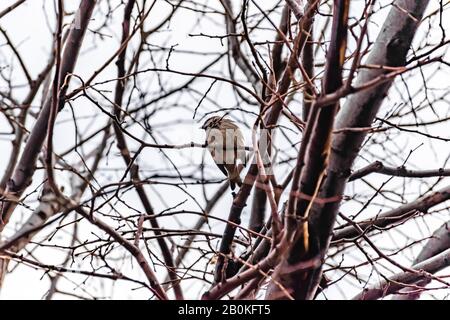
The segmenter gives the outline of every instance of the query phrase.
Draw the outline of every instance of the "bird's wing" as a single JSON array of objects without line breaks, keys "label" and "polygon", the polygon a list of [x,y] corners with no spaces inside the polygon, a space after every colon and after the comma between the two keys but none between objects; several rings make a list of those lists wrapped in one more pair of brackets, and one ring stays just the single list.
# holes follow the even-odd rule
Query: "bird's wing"
[{"label": "bird's wing", "polygon": [[223,172],[225,176],[228,176],[228,173],[224,165],[222,164],[217,164],[216,162],[217,167]]},{"label": "bird's wing", "polygon": [[[216,150],[214,147],[210,149],[210,152],[215,164],[216,164],[219,169],[223,172],[225,176],[228,176],[227,170],[226,169],[224,165],[225,164],[219,163],[217,163],[217,160],[221,161],[222,162],[223,160],[221,157],[218,159],[216,159]],[[219,149],[219,156],[223,156],[223,152],[220,152],[221,150]],[[211,147],[211,144],[210,145]]]}]

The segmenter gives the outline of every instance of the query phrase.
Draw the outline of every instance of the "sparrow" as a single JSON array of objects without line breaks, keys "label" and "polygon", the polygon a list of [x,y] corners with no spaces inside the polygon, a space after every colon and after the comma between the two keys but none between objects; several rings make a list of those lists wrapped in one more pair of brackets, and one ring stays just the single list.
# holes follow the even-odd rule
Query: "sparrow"
[{"label": "sparrow", "polygon": [[[206,134],[206,145],[214,161],[223,174],[228,177],[231,189],[234,190],[237,184],[241,188],[242,182],[239,173],[242,166],[246,164],[245,142],[241,131],[237,125],[231,120],[218,116],[214,116],[207,119],[201,128],[205,130]],[[242,164],[238,165],[238,159]]]}]

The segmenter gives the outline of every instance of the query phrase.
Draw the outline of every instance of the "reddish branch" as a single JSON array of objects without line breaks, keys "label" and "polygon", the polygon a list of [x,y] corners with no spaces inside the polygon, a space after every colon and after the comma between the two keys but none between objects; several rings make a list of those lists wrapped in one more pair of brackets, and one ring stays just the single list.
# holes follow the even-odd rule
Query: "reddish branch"
[{"label": "reddish branch", "polygon": [[12,151],[10,152],[10,156],[7,163],[8,163],[7,167],[0,182],[0,192],[4,193],[3,192],[14,171],[16,165],[19,158],[21,146],[22,146],[25,134],[25,129],[24,127],[29,113],[29,109],[32,102],[35,98],[44,81],[47,77],[52,69],[54,62],[55,55],[53,54],[46,66],[43,69],[36,78],[32,81],[32,85],[27,95],[21,104],[21,110],[18,116],[18,122],[15,127],[16,134],[14,139],[12,142]]},{"label": "reddish branch", "polygon": [[[5,27],[0,30],[15,66],[0,67],[0,115],[12,131],[0,130],[0,138],[13,143],[0,185],[0,232],[19,211],[26,213],[21,225],[9,224],[0,244],[0,287],[11,260],[50,272],[49,298],[56,293],[66,294],[57,287],[59,277],[77,270],[67,267],[81,256],[92,262],[92,271],[80,269],[79,274],[100,279],[132,281],[151,290],[158,299],[169,299],[168,290],[174,289],[174,298],[183,299],[182,280],[210,283],[210,264],[215,260],[214,281],[202,299],[255,299],[265,293],[267,299],[313,299],[328,286],[334,294],[342,279],[362,281],[366,270],[372,270],[356,299],[380,299],[395,293],[394,299],[418,299],[424,291],[449,287],[445,277],[433,274],[449,266],[449,226],[446,222],[426,239],[427,235],[403,234],[403,228],[447,210],[444,203],[450,199],[450,187],[435,189],[450,173],[445,164],[416,170],[410,164],[415,148],[399,168],[388,164],[401,161],[400,138],[412,135],[438,144],[450,140],[431,131],[450,120],[441,107],[446,102],[447,92],[431,85],[435,72],[423,72],[449,65],[444,56],[449,43],[442,23],[446,7],[443,0],[427,17],[422,17],[429,1],[394,0],[375,41],[372,15],[381,9],[371,0],[353,9],[348,19],[349,0],[335,0],[332,15],[327,15],[324,1],[281,0],[274,6],[253,0],[241,3],[221,0],[223,11],[207,4],[200,7],[196,1],[177,1],[163,21],[149,20],[156,2],[139,7],[137,0],[124,1],[120,45],[85,79],[72,73],[96,2],[82,0],[73,25],[62,37],[63,0],[57,0],[57,27],[52,40],[55,47],[42,71],[36,78],[13,34]],[[232,201],[227,217],[216,216],[213,209],[228,189],[224,182],[209,200],[210,188],[218,183],[188,159],[174,161],[168,153],[184,156],[186,149],[205,148],[201,142],[176,143],[170,129],[192,122],[180,115],[167,120],[167,112],[191,109],[191,100],[201,97],[193,115],[228,114],[248,128],[247,116],[256,118],[252,130],[254,161],[249,166],[242,187]],[[200,36],[228,41],[227,51],[207,52],[172,46],[170,35],[160,44],[151,36],[172,22],[179,11],[197,14]],[[66,126],[73,121],[75,142],[59,155],[53,150],[55,126]],[[115,272],[117,250],[124,251],[119,263],[131,256],[146,277],[146,282]],[[99,15],[100,27],[91,30],[94,43],[103,43],[118,11],[107,5],[108,15]],[[431,44],[425,35],[416,51],[409,50],[420,23],[428,32],[440,27],[441,41]],[[64,263],[59,267],[34,258],[44,250],[66,249]],[[204,35],[202,21],[223,17],[225,35]],[[163,152],[167,162],[140,169],[135,162],[144,150],[154,157]],[[190,66],[171,68],[181,56],[200,60],[208,56],[214,57],[197,71]],[[398,97],[382,117],[379,111],[395,79],[399,78]],[[81,239],[74,230],[87,221],[101,231],[92,239]],[[412,248],[421,250],[409,267],[403,266],[396,258]],[[427,187],[416,200],[405,203],[411,186]],[[240,220],[253,189],[248,229]],[[352,207],[338,210],[342,199],[361,207],[356,215],[350,216]],[[167,199],[167,187],[182,192],[187,200]],[[102,72],[103,76],[115,61],[117,69],[115,77],[94,81]],[[263,129],[278,135],[264,144],[256,133]],[[88,115],[76,105],[82,100],[100,111]],[[402,271],[389,277],[384,272],[384,261]],[[70,198],[60,189],[66,176],[71,178]],[[27,1],[17,1],[0,12],[1,18]],[[73,91],[66,93],[72,75],[82,84]],[[396,247],[383,248],[378,244],[391,235]],[[159,224],[166,219],[180,223],[180,227],[170,229]],[[58,119],[58,113],[68,103],[70,119]],[[199,217],[193,228],[185,229],[185,217]],[[281,155],[276,171],[272,171],[273,149]],[[372,181],[373,174],[389,176],[380,186]],[[359,250],[363,259],[357,262],[344,256]],[[352,165],[357,157],[370,164],[356,170]],[[115,142],[120,152],[118,163],[109,147]],[[195,86],[203,80],[211,84],[206,93]],[[422,77],[423,87],[408,86],[409,81]],[[217,99],[214,94],[234,95],[235,101]],[[201,186],[206,205],[201,205],[196,192]],[[71,243],[66,245],[61,233],[72,232]],[[381,206],[380,214],[369,216],[367,210]],[[137,193],[139,203],[132,202],[131,190]],[[39,172],[45,176],[29,187]],[[315,14],[321,14],[320,23],[314,25]],[[384,281],[371,280],[376,272]],[[216,239],[221,241],[217,253],[214,246]],[[276,174],[280,173],[284,181],[278,184]],[[277,35],[266,38],[269,28]],[[107,90],[114,85],[113,100]],[[42,106],[34,100],[42,94]],[[364,185],[371,191],[354,190]],[[191,201],[200,209],[187,208]],[[269,203],[271,216],[264,217]],[[408,242],[398,246],[400,236]],[[162,270],[165,281],[155,275]],[[121,176],[119,181],[112,180],[115,173]],[[96,120],[106,118],[99,128]],[[212,230],[202,230],[206,222]],[[222,236],[217,226],[225,226]],[[156,26],[146,30],[149,21]],[[347,48],[347,35],[353,38]],[[101,273],[97,266],[111,271]],[[38,232],[46,238],[35,239]],[[187,76],[189,80],[175,85]],[[359,179],[362,183],[347,185]],[[128,48],[133,39],[134,49]]]},{"label": "reddish branch", "polygon": [[[43,229],[46,225],[46,222],[53,216],[62,211],[63,215],[68,214],[71,210],[66,210],[61,203],[60,199],[56,196],[48,185],[48,183],[46,183],[41,193],[38,207],[32,212],[30,216],[16,233],[7,240],[2,243],[1,249],[16,253],[19,252],[26,247],[37,233]],[[98,167],[103,155],[110,129],[106,128],[105,133],[101,142],[98,147],[98,151],[94,156],[93,162],[89,172],[85,177],[80,177],[79,181],[69,198],[79,200],[88,187],[93,178],[93,174],[97,171]],[[9,261],[10,260],[0,259],[0,289],[6,274]]]},{"label": "reddish branch", "polygon": [[[114,100],[114,114],[117,121],[113,123],[114,130],[117,140],[117,146],[127,167],[131,168],[130,172],[131,178],[136,183],[135,188],[147,215],[152,216],[149,220],[155,231],[156,236],[161,235],[160,227],[158,222],[154,215],[153,208],[144,188],[140,181],[140,175],[137,166],[133,163],[134,159],[132,157],[122,130],[118,123],[121,119],[122,102],[126,81],[124,78],[125,74],[125,61],[127,45],[129,40],[129,35],[131,15],[135,2],[134,0],[129,0],[125,6],[124,17],[122,24],[122,33],[121,50],[116,63],[118,70],[116,86]],[[183,296],[178,277],[176,273],[175,266],[171,252],[164,238],[157,236],[157,241],[160,247],[174,290],[176,299],[181,300]]]},{"label": "reddish branch", "polygon": [[[339,104],[326,105],[319,109],[313,104],[309,115],[305,132],[303,136],[296,167],[294,172],[292,185],[286,217],[287,240],[290,245],[288,256],[278,267],[276,271],[276,278],[284,287],[293,292],[293,296],[297,299],[310,299],[310,284],[300,282],[307,277],[308,272],[302,271],[286,273],[283,269],[289,269],[291,265],[295,265],[304,260],[308,260],[317,255],[317,243],[315,237],[309,238],[308,225],[309,213],[316,197],[323,180],[329,157],[334,120]],[[342,86],[342,72],[347,44],[347,28],[348,13],[350,4],[348,0],[334,1],[332,33],[327,56],[327,64],[322,84],[323,94],[331,94]],[[272,282],[267,297],[269,299],[284,297]],[[304,196],[299,198],[297,190]],[[310,251],[310,245],[315,247]]]},{"label": "reddish branch", "polygon": [[[416,31],[429,1],[397,0],[385,21],[376,41],[373,45],[365,64],[370,65],[378,65],[390,67],[401,67],[405,65],[407,54]],[[363,132],[344,132],[334,135],[331,147],[331,153],[326,178],[319,194],[320,198],[325,199],[333,197],[342,197],[353,163],[359,151],[367,133]],[[392,83],[391,79],[367,90],[359,92],[348,97],[345,104],[341,109],[336,120],[336,129],[369,127],[374,119]],[[311,212],[310,227],[317,247],[314,251],[324,257],[328,249],[334,224],[339,208],[339,201],[314,205]],[[314,297],[321,278],[322,268],[320,267],[310,271],[305,278],[298,282],[298,286],[309,288],[305,297]],[[377,69],[361,69],[355,83],[360,84],[366,83],[388,72],[387,67]]]},{"label": "reddish branch", "polygon": [[[292,50],[287,64],[281,77],[277,85],[277,90],[272,94],[268,104],[268,108],[263,104],[261,117],[268,111],[263,126],[265,128],[271,128],[276,124],[281,113],[284,107],[284,98],[289,89],[292,80],[292,76],[299,66],[297,60],[308,36],[302,31],[310,29],[318,2],[313,0],[308,3],[307,9],[305,14],[299,23],[300,30],[294,41],[294,46]],[[233,262],[228,261],[228,256],[236,228],[232,225],[235,224],[240,224],[240,217],[243,209],[246,205],[249,196],[258,173],[258,168],[256,163],[252,163],[244,180],[244,183],[233,201],[228,218],[232,224],[227,224],[220,246],[218,259],[215,270],[215,283],[219,283],[225,280],[227,276],[236,272],[232,267],[226,272],[223,271],[226,261],[228,266],[233,265]],[[260,150],[261,154],[265,154],[268,150]]]},{"label": "reddish branch", "polygon": [[[148,263],[145,258],[141,250],[130,241],[127,240],[119,234],[119,233],[106,223],[85,211],[75,203],[72,203],[72,205],[79,214],[85,218],[91,223],[99,228],[105,232],[110,236],[118,243],[126,249],[135,259],[147,278],[151,289],[159,300],[167,300],[168,298],[165,292],[159,283],[157,278],[153,270]],[[66,199],[67,201],[72,202],[70,199]]]}]

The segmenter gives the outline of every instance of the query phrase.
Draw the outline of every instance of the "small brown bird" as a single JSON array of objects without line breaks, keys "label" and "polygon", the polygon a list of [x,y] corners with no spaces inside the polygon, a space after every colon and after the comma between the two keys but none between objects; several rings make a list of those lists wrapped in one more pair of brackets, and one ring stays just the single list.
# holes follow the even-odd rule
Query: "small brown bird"
[{"label": "small brown bird", "polygon": [[[241,131],[237,125],[232,121],[219,116],[215,116],[206,120],[202,127],[200,127],[206,131],[206,141],[207,147],[211,154],[213,159],[218,167],[229,179],[231,189],[234,190],[236,183],[239,187],[243,184],[239,174],[240,170],[240,167],[246,163],[245,142]],[[243,163],[238,166],[237,162],[239,160]]]}]

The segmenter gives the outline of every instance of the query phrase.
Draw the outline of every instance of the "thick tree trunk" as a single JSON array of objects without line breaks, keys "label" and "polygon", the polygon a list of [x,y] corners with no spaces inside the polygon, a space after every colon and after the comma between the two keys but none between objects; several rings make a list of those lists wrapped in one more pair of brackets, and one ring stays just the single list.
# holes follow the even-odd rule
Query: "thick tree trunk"
[{"label": "thick tree trunk", "polygon": [[[395,67],[405,66],[406,57],[417,29],[429,1],[409,0],[396,0],[373,46],[365,64]],[[333,136],[331,152],[327,169],[327,175],[319,193],[319,198],[326,199],[342,197],[354,160],[358,154],[366,135],[364,131],[345,131]],[[309,240],[311,244],[308,255],[299,255],[295,252],[301,245],[295,244],[285,267],[294,270],[296,266],[313,258],[325,259],[339,207],[340,201],[313,205],[309,221]],[[335,129],[367,127],[371,125],[393,81],[389,81],[382,84],[349,96],[345,104],[338,113],[335,124]],[[281,279],[277,278],[287,290],[292,292],[292,295],[298,299],[311,299],[315,296],[322,274],[322,265],[318,267],[290,272],[288,278]],[[358,86],[366,83],[388,72],[385,68],[363,69],[359,72],[356,82]],[[281,296],[273,282],[270,287],[269,299]],[[300,239],[296,242],[304,240]]]},{"label": "thick tree trunk", "polygon": [[[8,181],[6,189],[3,196],[5,200],[2,200],[0,214],[0,232],[4,229],[15,209],[20,198],[26,189],[32,183],[32,178],[36,169],[36,161],[42,147],[47,134],[48,120],[52,104],[51,99],[47,99],[31,132],[18,164],[15,169],[12,178]],[[84,0],[80,4],[80,6],[73,23],[67,40],[61,62],[61,67],[59,75],[59,83],[65,84],[60,90],[60,96],[64,98],[70,78],[66,79],[74,70],[78,57],[79,53],[96,1]],[[60,102],[59,110],[61,110],[64,104],[64,100]]]}]

